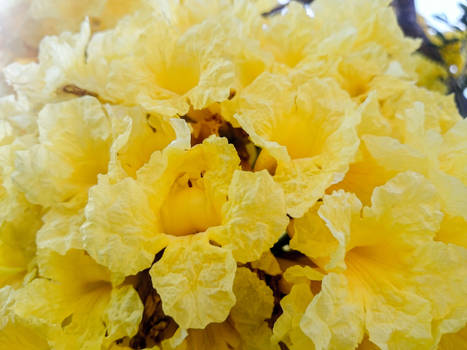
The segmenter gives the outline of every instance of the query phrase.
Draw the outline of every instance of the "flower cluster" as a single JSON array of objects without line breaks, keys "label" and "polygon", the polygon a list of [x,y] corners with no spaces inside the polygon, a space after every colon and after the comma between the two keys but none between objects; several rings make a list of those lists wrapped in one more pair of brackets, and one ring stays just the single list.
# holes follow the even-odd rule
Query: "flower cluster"
[{"label": "flower cluster", "polygon": [[57,0],[31,0],[37,24],[48,25],[39,14],[55,13],[54,30],[70,29],[87,14],[100,14],[92,19],[85,18],[78,32],[45,37],[40,43],[38,60],[13,62],[2,71],[13,93],[0,99],[0,349],[44,350],[49,349],[274,350],[467,349],[467,121],[459,116],[453,98],[427,88],[432,85],[425,61],[413,53],[420,43],[403,36],[387,0],[316,0],[307,8],[292,2],[281,15],[261,16],[275,5],[273,0],[213,0],[69,1],[74,7],[62,7]]}]

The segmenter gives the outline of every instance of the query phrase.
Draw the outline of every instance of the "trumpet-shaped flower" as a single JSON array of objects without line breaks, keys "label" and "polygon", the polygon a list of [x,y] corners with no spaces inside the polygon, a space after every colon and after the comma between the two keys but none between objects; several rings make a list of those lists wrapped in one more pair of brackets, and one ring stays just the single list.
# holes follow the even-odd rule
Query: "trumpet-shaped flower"
[{"label": "trumpet-shaped flower", "polygon": [[67,74],[67,70],[80,69],[85,63],[85,53],[91,33],[90,25],[88,19],[82,23],[80,32],[75,34],[67,32],[63,33],[58,36],[50,36],[41,41],[38,58],[38,62],[31,62],[27,64],[15,63],[11,64],[4,69],[5,78],[8,84],[12,86],[20,98],[24,99],[35,108],[40,109],[46,103],[65,99],[70,96],[66,91],[81,95],[89,95],[89,92],[79,89],[71,85]]},{"label": "trumpet-shaped flower", "polygon": [[69,82],[83,89],[91,91],[106,101],[130,106],[138,104],[151,111],[170,116],[183,115],[188,112],[190,105],[197,109],[201,109],[215,102],[223,101],[228,98],[234,79],[233,65],[223,54],[223,38],[218,22],[203,22],[182,34],[161,15],[146,13],[141,11],[120,21],[114,29],[93,36],[87,48],[86,64],[72,68],[65,73],[71,78]]},{"label": "trumpet-shaped flower", "polygon": [[[451,332],[467,321],[465,313],[465,262],[467,250],[461,247],[434,241],[434,237],[441,224],[440,198],[432,185],[419,174],[407,172],[398,175],[382,186],[375,189],[372,198],[372,206],[363,208],[355,195],[339,191],[325,197],[322,205],[306,214],[305,218],[296,220],[291,247],[302,251],[329,272],[322,281],[322,289],[308,306],[300,322],[301,330],[311,338],[317,349],[336,347],[352,349],[362,340],[365,333],[369,333],[369,340],[383,349],[409,348],[428,349],[434,347],[439,340],[440,334]],[[325,249],[312,248],[313,242],[319,242]],[[316,221],[318,225],[309,225]]]},{"label": "trumpet-shaped flower", "polygon": [[38,262],[40,277],[33,280],[18,291],[13,309],[17,315],[32,322],[39,321],[49,326],[49,340],[55,349],[94,349],[126,336],[131,336],[136,333],[137,327],[142,315],[142,305],[138,295],[131,285],[123,285],[113,288],[110,278],[110,272],[104,267],[99,265],[83,251],[77,250],[69,250],[67,254],[63,256],[53,252],[46,255],[41,255]]},{"label": "trumpet-shaped flower", "polygon": [[[388,1],[354,0],[346,2],[346,6],[340,6],[337,1],[328,1],[318,0],[313,2],[311,8],[314,14],[312,32],[318,33],[311,61],[324,60],[322,71],[326,71],[328,75],[332,75],[351,96],[359,98],[364,97],[373,89],[373,83],[381,79],[386,81],[392,87],[398,80],[415,79],[416,75],[413,69],[414,63],[410,55],[417,48],[418,44],[415,40],[404,37],[393,10],[387,7]],[[308,76],[305,69],[305,75],[302,79]]]},{"label": "trumpet-shaped flower", "polygon": [[[162,258],[152,266],[151,273],[153,284],[161,296],[164,311],[184,328],[202,328],[212,322],[224,321],[235,301],[232,287],[237,261],[244,263],[258,259],[265,250],[269,249],[283,232],[287,223],[282,191],[267,172],[250,173],[237,170],[239,161],[234,148],[224,138],[210,137],[200,144],[188,149],[172,144],[160,153],[154,153],[148,164],[137,173],[136,179],[128,177],[114,184],[109,183],[108,178],[101,177],[98,185],[91,189],[89,202],[86,208],[86,221],[82,228],[86,248],[90,255],[117,275],[126,276],[150,267],[156,253],[165,248]],[[131,260],[122,260],[121,256],[131,257]]]},{"label": "trumpet-shaped flower", "polygon": [[[17,153],[16,170],[13,176],[15,181],[25,193],[27,198],[33,203],[48,207],[58,203],[66,202],[84,192],[96,182],[97,174],[106,172],[111,141],[111,134],[110,123],[99,102],[94,97],[85,97],[55,104],[47,104],[38,115],[39,143],[26,150]],[[53,173],[49,170],[53,168]],[[92,153],[93,157],[89,157]]]},{"label": "trumpet-shaped flower", "polygon": [[231,103],[224,105],[225,113],[246,131],[253,142],[262,149],[254,169],[266,168],[274,173],[274,178],[281,186],[285,192],[288,214],[294,217],[300,217],[320,198],[328,187],[342,179],[355,155],[359,142],[356,132],[356,126],[359,121],[359,113],[348,95],[332,79],[314,79],[294,90],[287,79],[280,75],[263,74]]},{"label": "trumpet-shaped flower", "polygon": [[[366,134],[362,136],[362,145],[356,162],[350,165],[349,171],[342,182],[333,187],[342,188],[355,193],[365,204],[369,204],[371,193],[374,188],[383,184],[398,173],[411,170],[416,171],[426,176],[436,187],[441,198],[442,210],[445,214],[441,227],[437,234],[439,240],[460,245],[466,247],[466,240],[464,232],[467,228],[467,193],[465,164],[467,160],[466,144],[463,140],[466,134],[466,120],[460,120],[444,132],[439,132],[439,127],[429,128],[427,122],[430,112],[425,113],[424,103],[416,102],[412,107],[397,115],[396,119],[391,122],[393,131],[388,136],[384,134]],[[365,182],[360,181],[363,175],[367,178]]]},{"label": "trumpet-shaped flower", "polygon": [[48,104],[40,111],[38,120],[39,138],[38,143],[16,153],[16,165],[13,174],[13,180],[25,194],[26,198],[32,203],[40,205],[49,209],[42,219],[44,224],[37,234],[38,247],[52,249],[63,254],[69,249],[83,247],[79,229],[84,220],[84,207],[87,201],[87,193],[90,187],[97,183],[97,174],[110,172],[112,178],[119,179],[126,176],[135,176],[136,171],[146,163],[153,151],[163,148],[177,137],[177,132],[183,133],[183,127],[177,127],[180,123],[168,121],[149,115],[139,108],[133,108],[102,106],[95,97],[86,96],[54,104]]},{"label": "trumpet-shaped flower", "polygon": [[15,169],[12,175],[14,182],[22,191],[30,202],[47,208],[51,208],[43,218],[44,224],[38,234],[37,243],[42,248],[48,247],[64,253],[68,248],[80,248],[81,242],[78,229],[83,219],[83,213],[82,208],[86,201],[87,190],[96,182],[98,172],[106,172],[111,141],[111,134],[110,123],[98,101],[90,96],[54,104],[49,104],[40,111],[38,119],[39,139],[37,143],[25,149],[16,152]]}]

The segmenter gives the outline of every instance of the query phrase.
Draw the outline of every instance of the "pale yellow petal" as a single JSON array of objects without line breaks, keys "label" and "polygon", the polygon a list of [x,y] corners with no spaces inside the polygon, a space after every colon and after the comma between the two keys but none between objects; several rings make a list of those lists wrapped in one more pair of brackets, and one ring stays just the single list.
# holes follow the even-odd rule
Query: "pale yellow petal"
[{"label": "pale yellow petal", "polygon": [[[85,209],[86,220],[81,229],[84,239],[84,244],[88,253],[99,263],[109,268],[112,272],[126,276],[127,275],[135,274],[143,269],[150,267],[156,253],[160,251],[167,244],[167,240],[160,232],[160,224],[150,205],[149,199],[142,186],[132,178],[127,178],[115,184],[110,184],[107,178],[101,177],[98,185],[92,188],[89,193],[89,201]],[[122,257],[130,257],[123,260]]]},{"label": "pale yellow petal", "polygon": [[111,119],[113,132],[116,136],[112,145],[111,156],[109,167],[109,172],[116,172],[113,176],[117,178],[128,176],[136,177],[136,172],[148,162],[153,152],[162,150],[172,142],[186,142],[189,146],[189,140],[184,140],[189,135],[180,135],[184,133],[181,129],[185,126],[188,129],[183,120],[168,120],[156,115],[152,115],[146,112],[140,107],[134,107],[114,106],[106,105],[106,111]]},{"label": "pale yellow petal", "polygon": [[289,294],[284,297],[280,302],[283,312],[274,324],[272,342],[281,342],[287,346],[290,350],[312,350],[315,348],[313,342],[308,336],[304,334],[300,327],[300,321],[308,306],[313,298],[313,295],[308,284],[306,283],[300,283],[293,286]]},{"label": "pale yellow petal", "polygon": [[3,287],[0,290],[0,344],[1,349],[22,350],[26,349],[37,350],[47,350],[51,349],[46,339],[47,329],[44,325],[36,322],[32,322],[26,319],[20,317],[13,312],[12,307],[15,301],[15,293],[13,289],[9,287]]},{"label": "pale yellow petal", "polygon": [[85,219],[82,201],[82,197],[76,201],[78,203],[66,203],[50,209],[42,218],[43,224],[41,228],[37,232],[36,242],[38,249],[50,249],[64,255],[69,249],[84,249],[82,236],[80,232],[80,227],[83,223]]},{"label": "pale yellow petal", "polygon": [[311,258],[316,259],[323,259],[327,260],[338,248],[338,242],[332,235],[327,228],[324,221],[317,215],[317,210],[319,209],[319,205],[317,204],[307,212],[303,217],[292,221],[292,238],[290,242],[290,247],[295,250],[299,251]]},{"label": "pale yellow petal", "polygon": [[127,336],[130,337],[136,334],[143,315],[143,305],[139,296],[135,289],[129,285],[126,285],[112,290],[109,302],[105,311],[105,322],[107,326],[107,330],[105,338],[105,342],[108,343]]},{"label": "pale yellow petal", "polygon": [[[354,159],[359,143],[355,127],[360,121],[360,114],[346,92],[342,90],[334,80],[313,78],[293,90],[285,77],[263,74],[238,97],[238,100],[225,110],[233,114],[233,118],[250,136],[253,142],[278,162],[274,177],[284,190],[288,214],[294,217],[300,217],[321,197],[329,186],[342,180],[348,169],[349,163]],[[277,100],[279,93],[283,98]],[[257,171],[262,162],[258,162]]]},{"label": "pale yellow petal", "polygon": [[78,21],[84,20],[81,26],[80,32],[74,34],[69,32],[65,32],[58,36],[48,36],[41,42],[39,50],[39,63],[30,63],[25,65],[18,63],[14,63],[8,66],[5,70],[5,76],[8,83],[13,86],[20,96],[24,96],[34,105],[41,105],[41,103],[52,101],[58,98],[65,99],[67,94],[57,93],[64,86],[70,82],[68,80],[69,76],[68,71],[75,69],[79,71],[85,64],[85,55],[86,49],[91,33],[90,25],[89,21],[83,18]]},{"label": "pale yellow petal", "polygon": [[[65,102],[46,105],[39,114],[39,144],[34,146],[30,150],[18,152],[18,156],[14,178],[31,202],[48,206],[68,200],[74,196],[86,191],[97,182],[97,174],[106,172],[109,158],[110,138],[110,124],[100,104],[94,97],[84,97]],[[54,169],[53,173],[49,169]]]},{"label": "pale yellow petal", "polygon": [[239,268],[237,271],[233,288],[237,302],[231,311],[230,318],[232,320],[242,339],[244,349],[254,350],[267,349],[277,349],[277,346],[271,342],[272,331],[266,322],[272,315],[274,300],[272,290],[267,286],[265,282],[259,279],[255,273],[245,268]]},{"label": "pale yellow petal", "polygon": [[300,322],[300,328],[313,342],[317,350],[321,350],[334,348],[343,350],[348,349],[355,349],[363,338],[364,332],[364,307],[356,297],[352,295],[348,288],[348,282],[345,277],[337,274],[332,273],[324,277],[321,292],[315,296],[307,308]]},{"label": "pale yellow petal", "polygon": [[236,264],[229,250],[211,245],[204,236],[188,236],[171,243],[164,251],[162,259],[155,263],[150,271],[152,282],[155,288],[161,297],[164,313],[172,317],[182,328],[203,328],[213,322],[221,322],[225,320],[235,302],[235,297],[232,290],[233,281],[236,269]]},{"label": "pale yellow petal", "polygon": [[47,256],[43,255],[40,262],[40,275],[49,277],[35,279],[18,291],[17,300],[13,309],[19,316],[33,320],[39,320],[47,323],[54,327],[51,331],[49,338],[55,349],[76,349],[98,347],[103,341],[107,326],[103,323],[105,308],[109,301],[112,288],[110,281],[110,274],[105,268],[97,264],[87,255],[83,251],[71,250],[64,257],[56,253],[51,253]]},{"label": "pale yellow petal", "polygon": [[282,189],[273,180],[269,173],[264,170],[256,173],[239,171],[235,172],[229,187],[228,200],[223,208],[222,227],[209,231],[209,236],[224,247],[232,251],[234,258],[238,261],[244,263],[258,259],[267,249],[271,248],[278,239],[285,231],[288,220],[286,216],[286,212]]}]

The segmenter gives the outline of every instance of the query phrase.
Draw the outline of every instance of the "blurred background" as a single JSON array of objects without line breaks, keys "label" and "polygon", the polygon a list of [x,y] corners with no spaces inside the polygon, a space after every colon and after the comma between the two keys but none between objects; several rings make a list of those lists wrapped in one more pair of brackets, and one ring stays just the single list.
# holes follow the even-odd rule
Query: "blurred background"
[{"label": "blurred background", "polygon": [[449,26],[448,26],[441,21],[436,19],[435,16],[440,15],[445,16],[449,23],[458,24],[460,23],[460,19],[463,13],[462,8],[458,5],[460,4],[459,0],[415,0],[414,3],[418,13],[426,20],[427,24],[442,31],[448,31],[450,30]]},{"label": "blurred background", "polygon": [[459,111],[463,117],[467,117],[467,69],[466,65],[467,51],[467,2],[456,0],[392,0],[398,17],[398,21],[406,35],[422,38],[423,42],[419,52],[441,67],[440,73],[437,79],[441,81],[445,87],[445,93],[454,93]]}]

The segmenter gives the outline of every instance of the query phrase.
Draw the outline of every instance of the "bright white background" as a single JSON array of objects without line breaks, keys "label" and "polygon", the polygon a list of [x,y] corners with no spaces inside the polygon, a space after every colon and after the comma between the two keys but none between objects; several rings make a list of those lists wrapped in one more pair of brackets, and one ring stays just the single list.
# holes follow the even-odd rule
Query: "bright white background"
[{"label": "bright white background", "polygon": [[442,31],[448,29],[443,24],[436,20],[432,17],[433,15],[442,14],[446,15],[450,23],[456,23],[463,11],[459,8],[458,3],[462,3],[467,4],[467,1],[457,0],[415,0],[416,7],[418,12],[426,19],[428,24]]}]

